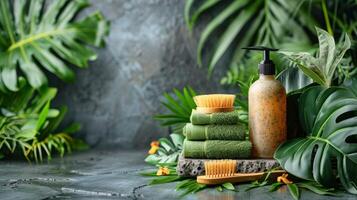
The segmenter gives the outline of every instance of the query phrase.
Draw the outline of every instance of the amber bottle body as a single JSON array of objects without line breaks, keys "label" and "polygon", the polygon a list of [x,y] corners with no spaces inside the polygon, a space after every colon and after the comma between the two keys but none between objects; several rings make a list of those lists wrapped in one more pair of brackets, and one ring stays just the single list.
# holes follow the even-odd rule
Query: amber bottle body
[{"label": "amber bottle body", "polygon": [[252,156],[256,158],[272,158],[277,147],[286,140],[286,94],[285,89],[279,81],[275,80],[274,75],[265,75],[261,74],[259,79],[253,83],[249,90],[249,125],[250,139],[253,145]]}]

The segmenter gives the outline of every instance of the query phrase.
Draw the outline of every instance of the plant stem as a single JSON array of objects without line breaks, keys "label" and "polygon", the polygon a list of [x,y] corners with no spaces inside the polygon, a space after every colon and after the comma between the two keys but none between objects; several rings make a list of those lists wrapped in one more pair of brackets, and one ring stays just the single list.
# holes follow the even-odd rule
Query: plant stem
[{"label": "plant stem", "polygon": [[326,6],[326,0],[322,0],[321,5],[322,3],[322,8],[325,21],[327,30],[333,37],[333,33],[330,22],[328,15],[327,7]]}]

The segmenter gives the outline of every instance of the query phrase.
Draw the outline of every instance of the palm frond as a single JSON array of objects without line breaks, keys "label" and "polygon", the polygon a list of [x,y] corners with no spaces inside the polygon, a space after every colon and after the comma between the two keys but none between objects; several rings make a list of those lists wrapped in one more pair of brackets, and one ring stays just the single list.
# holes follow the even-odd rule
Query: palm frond
[{"label": "palm frond", "polygon": [[25,156],[28,157],[33,157],[37,163],[39,161],[43,162],[42,161],[44,156],[43,157],[44,152],[49,160],[51,159],[51,154],[55,151],[59,153],[61,157],[63,157],[65,153],[71,153],[72,149],[72,144],[74,140],[69,134],[65,133],[58,133],[53,135],[51,134],[43,140],[39,141],[36,139],[32,142],[31,147],[27,149]]},{"label": "palm frond", "polygon": [[[307,15],[300,14],[300,11],[303,12],[304,1],[291,2],[287,3],[283,0],[257,1],[247,1],[249,0],[223,2],[209,1],[201,2],[192,0],[186,5],[185,14],[186,22],[190,29],[194,27],[200,16],[205,12],[223,7],[224,8],[212,13],[217,13],[207,25],[201,34],[197,50],[197,60],[199,65],[203,65],[202,57],[204,48],[211,35],[219,32],[218,36],[219,38],[213,51],[212,56],[208,62],[209,73],[211,73],[218,62],[229,48],[235,44],[234,51],[231,60],[235,62],[240,61],[244,56],[246,52],[240,48],[245,46],[258,44],[261,45],[276,46],[284,41],[288,35],[301,43],[309,43],[310,41],[305,29],[306,26],[309,30],[313,30],[311,23],[307,23],[305,19],[309,18],[310,22],[315,20]],[[288,28],[293,26],[294,29]]]},{"label": "palm frond", "polygon": [[33,159],[37,162],[42,161],[45,156],[50,160],[53,153],[58,152],[62,157],[65,153],[69,153],[73,148],[77,149],[81,149],[85,146],[84,143],[79,140],[73,139],[69,134],[78,131],[80,127],[78,124],[74,124],[63,130],[58,133],[58,127],[63,119],[67,111],[66,107],[62,107],[59,109],[50,108],[50,102],[55,97],[57,89],[53,88],[46,88],[36,92],[26,83],[16,92],[11,92],[9,91],[5,93],[0,92],[0,105],[1,109],[0,116],[0,152],[2,155],[9,156],[15,154],[20,153],[29,161]]},{"label": "palm frond", "polygon": [[182,133],[183,125],[190,122],[190,117],[192,110],[196,108],[196,105],[193,98],[196,94],[194,90],[190,87],[184,87],[182,91],[175,89],[173,90],[173,94],[171,95],[167,93],[164,94],[165,100],[161,103],[168,109],[168,113],[156,115],[154,118],[160,121],[162,126],[172,126],[175,133]]}]

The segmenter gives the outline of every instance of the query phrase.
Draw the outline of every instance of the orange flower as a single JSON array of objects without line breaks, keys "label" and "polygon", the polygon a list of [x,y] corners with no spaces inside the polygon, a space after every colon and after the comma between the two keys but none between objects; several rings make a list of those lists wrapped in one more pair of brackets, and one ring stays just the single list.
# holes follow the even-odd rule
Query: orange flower
[{"label": "orange flower", "polygon": [[160,142],[158,141],[152,141],[150,145],[152,146],[150,147],[155,146],[159,146]]},{"label": "orange flower", "polygon": [[159,141],[152,141],[150,145],[151,147],[149,151],[148,150],[148,154],[152,155],[153,154],[154,154],[158,151],[159,147],[159,143],[160,145]]},{"label": "orange flower", "polygon": [[280,175],[277,179],[277,183],[278,182],[286,184],[291,184],[294,183],[287,178],[289,176],[287,175],[289,174],[285,173],[281,176]]},{"label": "orange flower", "polygon": [[166,167],[159,167],[159,168],[156,174],[158,176],[165,176],[170,174],[170,170]]}]

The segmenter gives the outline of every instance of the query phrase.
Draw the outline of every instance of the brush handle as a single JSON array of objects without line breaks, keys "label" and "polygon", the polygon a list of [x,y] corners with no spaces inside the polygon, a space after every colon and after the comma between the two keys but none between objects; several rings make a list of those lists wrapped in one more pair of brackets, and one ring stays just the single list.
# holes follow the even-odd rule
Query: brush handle
[{"label": "brush handle", "polygon": [[[197,183],[199,183],[207,185],[214,185],[221,184],[229,182],[229,183],[233,183],[248,182],[262,179],[268,173],[264,172],[259,172],[257,173],[236,173],[232,176],[225,176],[227,177],[217,175],[217,177],[212,176],[197,176]],[[284,170],[277,170],[270,173],[270,176],[279,176],[287,172]]]}]

